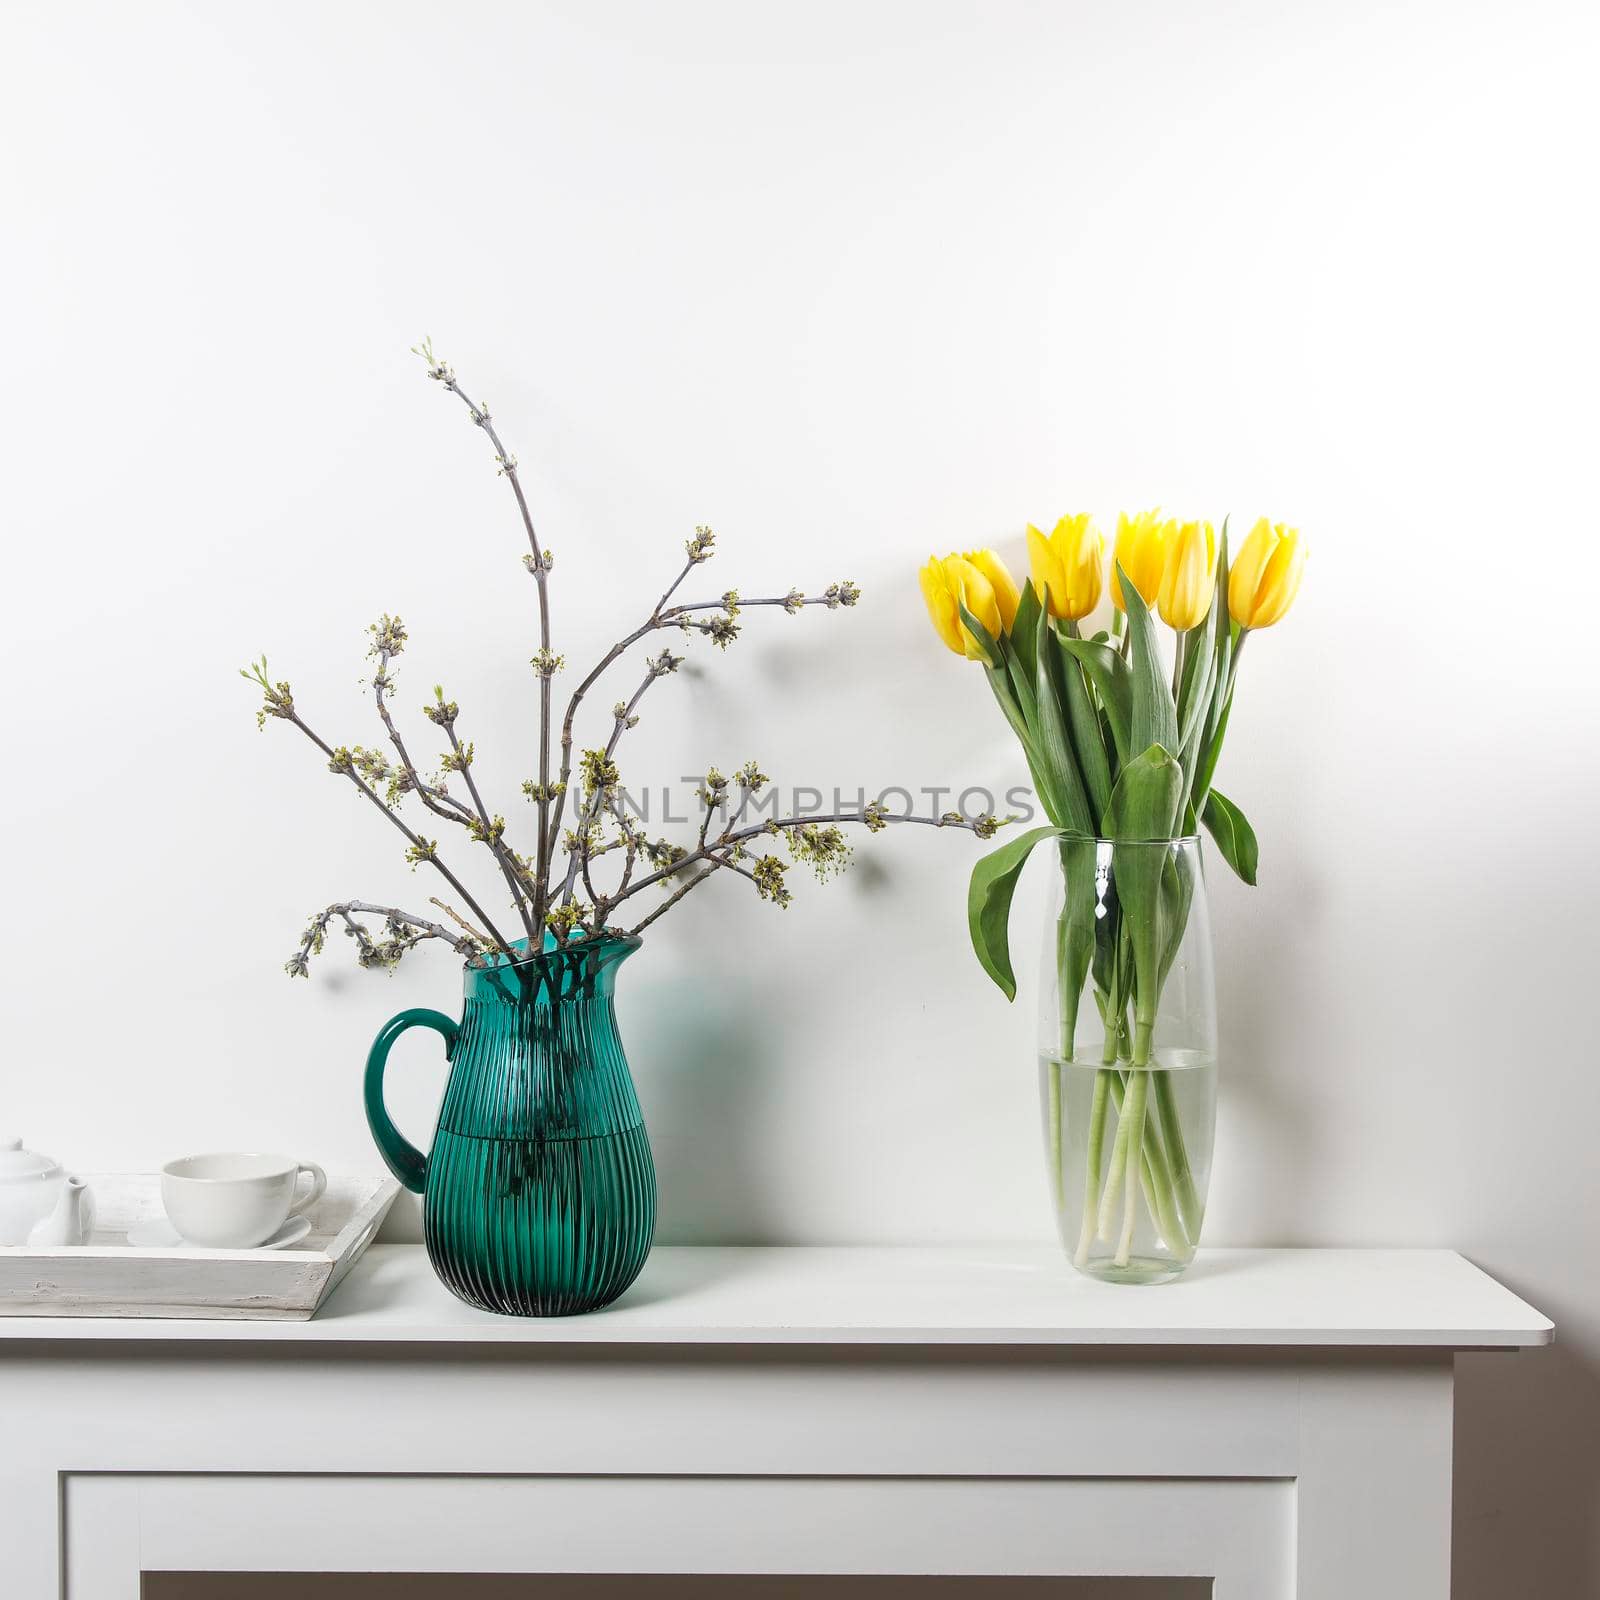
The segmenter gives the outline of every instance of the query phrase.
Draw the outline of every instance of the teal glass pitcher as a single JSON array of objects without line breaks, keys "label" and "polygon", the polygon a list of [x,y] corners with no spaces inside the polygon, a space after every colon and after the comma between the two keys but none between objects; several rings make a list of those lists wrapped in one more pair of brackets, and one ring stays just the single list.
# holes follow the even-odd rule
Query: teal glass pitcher
[{"label": "teal glass pitcher", "polygon": [[[606,935],[533,955],[520,940],[513,959],[499,953],[466,968],[462,1021],[425,1008],[403,1011],[382,1027],[368,1056],[364,1092],[369,1125],[384,1160],[400,1182],[423,1196],[424,1237],[432,1267],[447,1287],[473,1306],[515,1316],[563,1316],[595,1310],[616,1299],[638,1275],[651,1247],[656,1211],[655,1175],[647,1134],[616,1026],[613,1002],[615,970],[642,942],[635,936]],[[402,1032],[417,1025],[432,1028],[444,1038],[450,1073],[431,1150],[424,1156],[398,1132],[383,1105],[383,1075],[390,1048]]]}]

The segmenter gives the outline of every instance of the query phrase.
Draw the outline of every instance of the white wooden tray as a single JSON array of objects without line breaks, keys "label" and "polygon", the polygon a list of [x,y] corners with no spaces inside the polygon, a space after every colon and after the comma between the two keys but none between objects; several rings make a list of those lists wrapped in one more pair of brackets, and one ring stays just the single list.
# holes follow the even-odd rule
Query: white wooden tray
[{"label": "white wooden tray", "polygon": [[0,1316],[159,1318],[197,1318],[286,1322],[310,1320],[370,1243],[399,1191],[392,1177],[329,1177],[325,1194],[310,1211],[311,1231],[295,1248],[231,1250],[132,1247],[126,1242],[129,1229],[163,1215],[159,1174],[83,1175],[97,1202],[96,1228],[88,1244],[75,1247],[0,1246]]}]

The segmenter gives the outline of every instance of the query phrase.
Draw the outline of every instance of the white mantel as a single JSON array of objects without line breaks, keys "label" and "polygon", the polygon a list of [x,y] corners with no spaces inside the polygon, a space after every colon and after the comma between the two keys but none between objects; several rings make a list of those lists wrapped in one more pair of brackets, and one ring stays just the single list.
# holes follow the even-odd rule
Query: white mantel
[{"label": "white mantel", "polygon": [[1207,1249],[1175,1283],[1142,1289],[1100,1284],[1079,1275],[1051,1248],[657,1247],[639,1281],[613,1307],[577,1318],[526,1319],[486,1315],[444,1291],[417,1245],[378,1245],[370,1248],[322,1313],[311,1323],[0,1318],[0,1338],[221,1343],[395,1342],[432,1344],[965,1345],[1510,1349],[1550,1342],[1552,1323],[1452,1250]]},{"label": "white mantel", "polygon": [[1137,1290],[1087,1283],[1048,1249],[661,1249],[617,1306],[583,1318],[539,1322],[493,1317],[451,1299],[414,1245],[374,1247],[312,1323],[0,1318],[0,1541],[19,1565],[18,1600],[136,1600],[141,1570],[766,1572],[1212,1575],[1219,1600],[1446,1600],[1449,1588],[1452,1368],[1456,1350],[1512,1350],[1549,1342],[1551,1322],[1451,1251],[1208,1250],[1179,1283]]}]

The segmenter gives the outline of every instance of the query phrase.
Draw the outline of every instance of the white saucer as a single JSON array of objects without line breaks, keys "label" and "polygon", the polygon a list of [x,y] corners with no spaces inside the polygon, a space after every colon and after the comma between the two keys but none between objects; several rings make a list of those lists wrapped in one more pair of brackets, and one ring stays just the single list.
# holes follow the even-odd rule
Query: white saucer
[{"label": "white saucer", "polygon": [[[127,1242],[132,1248],[189,1249],[202,1248],[191,1244],[180,1236],[167,1218],[160,1217],[139,1224],[128,1231]],[[302,1215],[289,1218],[275,1234],[262,1244],[253,1248],[268,1250],[286,1249],[302,1241],[311,1232],[311,1223],[308,1217]]]}]

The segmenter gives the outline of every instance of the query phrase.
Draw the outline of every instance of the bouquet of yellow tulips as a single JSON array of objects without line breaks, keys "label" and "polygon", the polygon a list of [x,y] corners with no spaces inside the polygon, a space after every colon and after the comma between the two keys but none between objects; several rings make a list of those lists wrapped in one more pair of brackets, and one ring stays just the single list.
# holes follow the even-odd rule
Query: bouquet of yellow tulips
[{"label": "bouquet of yellow tulips", "polygon": [[[1047,823],[1010,840],[976,865],[969,890],[969,928],[979,961],[1010,999],[1016,994],[1007,927],[1017,880],[1032,848],[1051,838],[1061,859],[1062,901],[1054,944],[1059,1038],[1050,1042],[1046,1110],[1058,1210],[1064,1201],[1060,1067],[1075,1061],[1082,996],[1091,994],[1105,1034],[1082,1117],[1083,1202],[1074,1259],[1086,1268],[1098,1241],[1109,1248],[1109,1268],[1128,1269],[1143,1196],[1150,1236],[1179,1270],[1191,1258],[1203,1216],[1203,1190],[1186,1144],[1174,1077],[1154,1055],[1163,990],[1183,948],[1195,897],[1200,825],[1243,882],[1256,882],[1258,842],[1241,809],[1214,787],[1245,642],[1285,617],[1303,579],[1307,549],[1297,530],[1261,519],[1230,564],[1225,524],[1167,519],[1152,511],[1119,517],[1108,582],[1105,541],[1088,514],[1063,517],[1049,535],[1028,526],[1031,582],[1020,589],[994,550],[931,558],[919,576],[933,626],[950,650],[983,666],[998,703],[1022,746]],[[1110,627],[1085,636],[1084,624],[1110,587]],[[1108,1164],[1105,1140],[1111,1105],[1118,1116]],[[1157,619],[1172,631],[1171,649],[1163,655]]]}]

